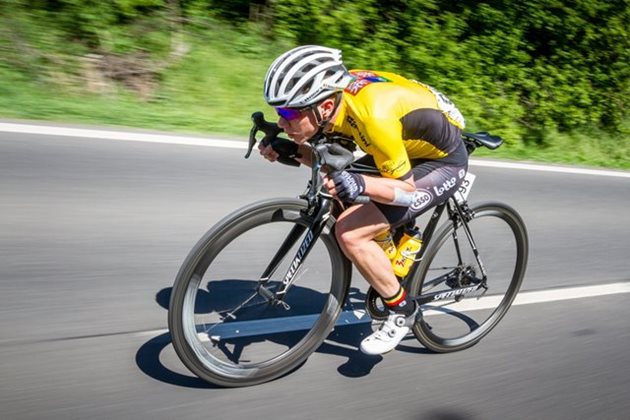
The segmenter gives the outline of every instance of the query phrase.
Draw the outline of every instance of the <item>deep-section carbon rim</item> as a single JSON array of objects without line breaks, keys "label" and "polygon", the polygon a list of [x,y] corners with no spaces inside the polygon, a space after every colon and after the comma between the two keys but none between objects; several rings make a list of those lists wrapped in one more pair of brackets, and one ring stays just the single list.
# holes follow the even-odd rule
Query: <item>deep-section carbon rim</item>
[{"label": "deep-section carbon rim", "polygon": [[[300,213],[306,206],[302,200],[267,200],[240,210],[220,222],[199,241],[185,261],[174,285],[169,313],[169,326],[176,352],[186,367],[203,379],[224,386],[243,386],[264,382],[280,376],[298,366],[319,346],[333,326],[341,310],[349,282],[349,264],[342,255],[331,231],[334,221],[330,219],[296,276],[296,282],[288,291],[283,305],[272,305],[257,290],[260,284],[260,275],[295,224],[307,226],[308,222]],[[272,292],[281,283],[303,239],[299,239],[275,272],[263,285]]]}]

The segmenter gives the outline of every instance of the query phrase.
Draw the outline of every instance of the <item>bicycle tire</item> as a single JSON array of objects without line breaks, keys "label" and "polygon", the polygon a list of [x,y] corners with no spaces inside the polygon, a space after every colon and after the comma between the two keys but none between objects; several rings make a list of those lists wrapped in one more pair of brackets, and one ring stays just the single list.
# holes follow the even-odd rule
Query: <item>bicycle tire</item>
[{"label": "bicycle tire", "polygon": [[[471,208],[474,215],[468,224],[487,273],[487,293],[482,296],[456,296],[446,301],[441,300],[422,306],[422,317],[414,324],[413,331],[419,342],[431,351],[441,353],[463,350],[477,343],[491,331],[503,317],[511,305],[519,290],[525,273],[528,257],[528,238],[525,224],[517,212],[505,204],[492,202],[480,204]],[[460,220],[456,230],[450,218],[434,235],[409,284],[410,293],[415,296],[433,292],[447,292],[457,287],[466,287],[478,281],[481,271],[472,250],[461,249],[463,265],[457,262],[453,265],[446,263],[457,257],[452,234],[457,233],[461,248],[470,245]],[[490,248],[498,244],[494,253]],[[451,285],[446,284],[445,277]],[[437,271],[437,276],[432,274]]]},{"label": "bicycle tire", "polygon": [[[260,277],[256,261],[267,252],[278,228],[288,231],[293,225],[309,226],[309,221],[299,213],[307,207],[306,201],[297,199],[273,199],[252,204],[236,211],[219,222],[198,241],[185,260],[175,280],[169,306],[168,323],[174,349],[185,366],[202,380],[225,387],[249,386],[276,379],[299,366],[321,345],[339,317],[350,283],[351,265],[341,252],[334,237],[334,217],[329,217],[323,232],[316,240],[313,250],[303,260],[318,259],[329,260],[329,267],[317,267],[312,290],[299,285],[307,281],[300,277],[287,292],[285,301],[291,308],[265,303],[262,297],[254,295],[259,278],[241,276],[251,268]],[[238,320],[222,319],[228,311],[221,307],[239,301],[234,296],[244,291],[252,300],[233,315]],[[241,258],[250,257],[235,264],[220,264],[225,253],[227,258],[243,253]],[[320,276],[323,271],[329,274],[329,284],[320,285]],[[222,328],[227,338],[219,336],[219,345],[213,333]],[[256,248],[256,252],[244,253],[243,246]],[[295,252],[288,252],[286,260],[292,261]],[[297,318],[307,324],[295,327]],[[256,235],[262,235],[262,239],[250,240]],[[282,282],[271,279],[268,284]],[[228,277],[224,278],[220,276],[224,271]],[[303,328],[296,332],[290,328]],[[219,319],[213,323],[208,318]],[[285,274],[284,269],[275,272]]]}]

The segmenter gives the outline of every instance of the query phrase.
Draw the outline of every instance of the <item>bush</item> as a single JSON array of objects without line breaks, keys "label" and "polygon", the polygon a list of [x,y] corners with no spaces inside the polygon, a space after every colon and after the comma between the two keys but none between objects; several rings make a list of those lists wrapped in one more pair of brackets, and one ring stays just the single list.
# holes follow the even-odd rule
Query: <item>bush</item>
[{"label": "bush", "polygon": [[473,126],[496,128],[513,143],[523,142],[540,144],[550,141],[550,133],[596,128],[617,134],[628,115],[630,44],[627,30],[630,16],[627,2],[623,0],[528,0],[517,2],[463,0],[456,2],[444,0],[417,0],[382,2],[374,0],[323,0],[319,1],[283,0],[271,2],[274,13],[274,30],[277,37],[290,38],[296,43],[319,43],[342,48],[350,63],[396,71],[436,86],[455,101]]}]

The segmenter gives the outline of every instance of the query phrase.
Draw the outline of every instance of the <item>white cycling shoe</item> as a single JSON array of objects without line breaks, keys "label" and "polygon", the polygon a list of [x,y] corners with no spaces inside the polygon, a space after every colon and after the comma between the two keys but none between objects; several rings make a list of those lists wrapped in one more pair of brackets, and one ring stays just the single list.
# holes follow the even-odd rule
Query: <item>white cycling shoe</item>
[{"label": "white cycling shoe", "polygon": [[386,353],[393,350],[409,332],[415,321],[419,311],[418,306],[413,314],[409,316],[398,313],[391,313],[378,330],[363,340],[360,345],[360,349],[364,354],[373,355],[378,355]]}]

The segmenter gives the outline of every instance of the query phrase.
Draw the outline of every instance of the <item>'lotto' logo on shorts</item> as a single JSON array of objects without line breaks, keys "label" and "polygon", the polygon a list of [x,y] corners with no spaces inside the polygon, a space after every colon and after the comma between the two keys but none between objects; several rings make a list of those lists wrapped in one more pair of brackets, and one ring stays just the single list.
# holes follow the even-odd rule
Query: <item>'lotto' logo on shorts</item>
[{"label": "'lotto' logo on shorts", "polygon": [[447,180],[443,183],[441,187],[433,187],[434,192],[436,193],[438,197],[450,190],[456,185],[456,179],[457,178],[453,177],[451,179]]},{"label": "'lotto' logo on shorts", "polygon": [[414,195],[410,208],[413,211],[418,211],[424,208],[430,204],[433,198],[430,192],[423,190],[417,190]]}]

